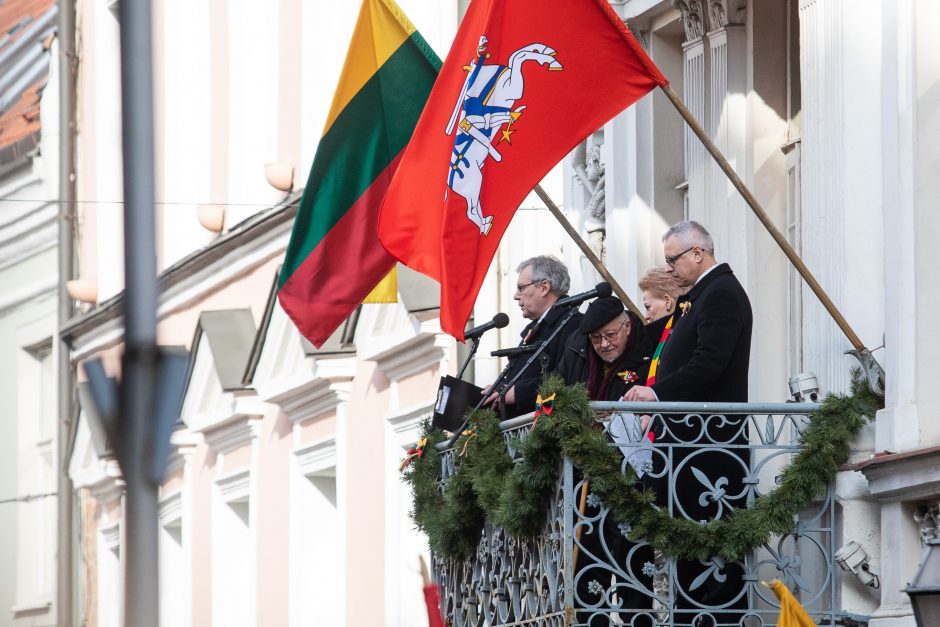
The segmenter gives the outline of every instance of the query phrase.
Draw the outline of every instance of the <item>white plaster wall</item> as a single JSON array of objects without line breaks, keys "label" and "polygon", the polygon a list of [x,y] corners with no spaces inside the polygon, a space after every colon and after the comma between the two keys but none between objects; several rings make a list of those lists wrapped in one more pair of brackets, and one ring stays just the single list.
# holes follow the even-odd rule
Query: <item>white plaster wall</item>
[{"label": "white plaster wall", "polygon": [[155,101],[156,117],[156,210],[158,218],[158,269],[165,268],[211,241],[215,235],[198,226],[196,212],[197,205],[223,201],[211,196],[211,180],[206,167],[217,155],[212,147],[210,118],[213,114],[210,48],[212,41],[207,35],[210,29],[210,7],[208,2],[175,1],[154,4]]},{"label": "white plaster wall", "polygon": [[85,108],[79,127],[80,140],[94,156],[91,175],[79,193],[80,207],[95,211],[87,215],[92,218],[83,225],[85,229],[93,229],[96,248],[86,267],[82,269],[82,278],[97,278],[99,303],[122,291],[124,285],[123,266],[123,183],[120,78],[119,29],[116,15],[104,0],[89,0],[86,4],[86,19],[92,22],[92,37],[83,39],[83,67],[93,65],[94,73],[91,82],[85,86],[92,91],[94,109]]}]

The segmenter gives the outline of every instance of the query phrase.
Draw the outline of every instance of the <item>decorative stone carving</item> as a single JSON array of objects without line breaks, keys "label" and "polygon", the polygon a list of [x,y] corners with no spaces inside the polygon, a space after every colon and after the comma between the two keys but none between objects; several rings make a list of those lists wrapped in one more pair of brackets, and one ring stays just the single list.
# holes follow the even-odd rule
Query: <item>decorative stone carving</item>
[{"label": "decorative stone carving", "polygon": [[929,541],[940,538],[940,503],[934,502],[921,504],[917,508],[914,515],[915,521],[920,525],[920,529],[922,542],[925,546]]},{"label": "decorative stone carving", "polygon": [[729,25],[736,25],[744,23],[746,9],[742,6],[741,0],[708,0],[709,6],[709,30],[714,30],[725,27]]},{"label": "decorative stone carving", "polygon": [[587,150],[585,165],[585,176],[593,187],[591,199],[586,207],[590,217],[586,219],[585,227],[588,232],[600,231],[605,229],[606,204],[605,189],[605,168],[601,158],[601,144],[591,144]]},{"label": "decorative stone carving", "polygon": [[702,0],[673,0],[673,6],[680,13],[682,17],[686,35],[686,41],[692,41],[703,37],[705,30],[705,17],[702,2]]}]

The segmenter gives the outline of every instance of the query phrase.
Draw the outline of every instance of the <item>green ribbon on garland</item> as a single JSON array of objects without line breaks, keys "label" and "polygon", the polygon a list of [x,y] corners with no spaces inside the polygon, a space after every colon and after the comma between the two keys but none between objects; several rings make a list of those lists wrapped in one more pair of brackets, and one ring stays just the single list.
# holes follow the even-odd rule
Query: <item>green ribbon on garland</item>
[{"label": "green ribbon on garland", "polygon": [[524,538],[536,536],[543,528],[563,458],[568,457],[592,479],[592,489],[610,509],[615,521],[630,524],[632,540],[645,539],[655,548],[679,559],[694,560],[718,556],[733,561],[777,535],[792,532],[795,518],[829,481],[833,480],[840,465],[848,459],[851,442],[883,404],[869,392],[858,370],[852,372],[851,394],[828,394],[800,436],[800,451],[782,473],[780,482],[772,492],[756,498],[751,508],[734,509],[727,516],[704,524],[670,516],[667,510],[655,507],[655,493],[639,488],[630,464],[622,474],[620,450],[610,446],[604,433],[593,427],[595,417],[583,385],[566,386],[558,376],[547,377],[539,391],[543,398],[555,393],[554,412],[543,415],[527,436],[515,442],[523,460],[514,464],[508,453],[497,415],[490,410],[474,410],[467,415],[475,428],[474,435],[459,438],[454,449],[465,451],[441,492],[441,463],[436,444],[445,440],[445,434],[426,425],[422,437],[428,437],[424,455],[413,462],[403,475],[411,485],[414,499],[413,520],[428,537],[431,549],[440,556],[463,560],[475,552],[486,520],[505,529],[510,536]]}]

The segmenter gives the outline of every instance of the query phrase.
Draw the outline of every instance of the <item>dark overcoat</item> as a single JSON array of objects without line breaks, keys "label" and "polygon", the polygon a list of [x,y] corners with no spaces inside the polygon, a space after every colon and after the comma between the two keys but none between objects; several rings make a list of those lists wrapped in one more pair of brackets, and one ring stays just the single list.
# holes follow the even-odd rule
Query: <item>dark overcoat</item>
[{"label": "dark overcoat", "polygon": [[[577,312],[565,323],[564,319],[570,310],[566,307],[552,307],[540,321],[532,321],[522,330],[520,346],[537,344],[551,337],[557,327],[564,322],[564,326],[548,345],[544,353],[545,358],[536,360],[525,369],[515,384],[515,404],[507,407],[507,416],[515,416],[534,411],[537,392],[542,379],[543,365],[545,373],[557,371],[567,338],[579,327],[583,314]],[[524,354],[509,358],[507,382],[525,365],[531,354]]]},{"label": "dark overcoat", "polygon": [[[719,264],[678,300],[676,318],[660,359],[656,381],[652,386],[660,401],[746,402],[748,398],[748,371],[752,325],[752,312],[747,295],[727,264]],[[747,427],[743,416],[726,416],[727,420],[711,419],[704,425],[701,419],[663,415],[664,422],[653,426],[657,445],[672,445],[673,481],[667,483],[668,476],[647,482],[658,494],[658,502],[663,507],[671,500],[671,506],[693,520],[704,521],[728,514],[730,507],[746,507],[749,454],[745,448],[719,450],[703,448],[699,445],[715,443],[740,446],[748,443]],[[713,576],[694,584],[707,568],[696,562],[679,561],[676,567],[681,587],[697,602],[708,605],[724,605],[729,609],[746,608],[746,597],[738,597],[743,586],[743,571],[739,564],[728,563],[720,573],[723,581]],[[688,620],[697,613],[683,596],[676,603],[677,617]],[[741,614],[717,612],[713,615],[720,622],[737,622]],[[662,466],[654,462],[657,472]]]},{"label": "dark overcoat", "polygon": [[[632,386],[645,384],[651,360],[666,320],[656,321],[645,327],[634,314],[629,313],[636,335],[633,345],[626,350],[627,356],[618,366],[618,370],[636,374],[636,380],[632,381],[622,378],[615,378],[609,386],[606,398],[590,399],[605,401],[618,401]],[[588,337],[577,330],[568,339],[557,371],[564,379],[566,384],[587,383],[589,378],[589,358],[593,357],[590,352],[593,348]]]},{"label": "dark overcoat", "polygon": [[656,382],[652,387],[660,401],[746,402],[748,398],[748,373],[752,324],[752,313],[748,297],[728,265],[723,263],[716,267],[691,288],[687,294],[679,298],[676,320],[659,362]]}]

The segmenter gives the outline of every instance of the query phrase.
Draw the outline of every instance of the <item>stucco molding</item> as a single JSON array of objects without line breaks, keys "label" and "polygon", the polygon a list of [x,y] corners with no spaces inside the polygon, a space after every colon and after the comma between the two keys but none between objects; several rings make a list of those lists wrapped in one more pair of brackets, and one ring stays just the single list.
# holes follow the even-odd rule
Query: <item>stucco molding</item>
[{"label": "stucco molding", "polygon": [[335,471],[337,460],[336,437],[327,437],[298,448],[293,453],[302,476],[317,476],[332,475]]},{"label": "stucco molding", "polygon": [[230,503],[249,499],[251,495],[251,473],[250,469],[242,469],[218,478],[215,482],[224,503]]},{"label": "stucco molding", "polygon": [[431,399],[391,413],[385,418],[395,435],[397,444],[405,450],[416,441],[422,421],[432,414],[434,399]]},{"label": "stucco molding", "polygon": [[261,423],[261,415],[251,413],[247,414],[237,413],[224,420],[196,431],[202,433],[207,445],[219,454],[224,455],[253,442],[260,435]]},{"label": "stucco molding", "polygon": [[440,365],[446,356],[445,345],[437,333],[422,331],[416,335],[367,358],[377,363],[379,369],[387,376],[390,381],[397,381],[409,376]]},{"label": "stucco molding", "polygon": [[936,499],[940,492],[940,446],[924,449],[880,456],[855,465],[852,469],[861,471],[868,480],[871,496],[883,502]]},{"label": "stucco molding", "polygon": [[160,500],[158,516],[160,526],[167,526],[171,525],[175,522],[181,520],[182,516],[182,496],[180,491]]}]

